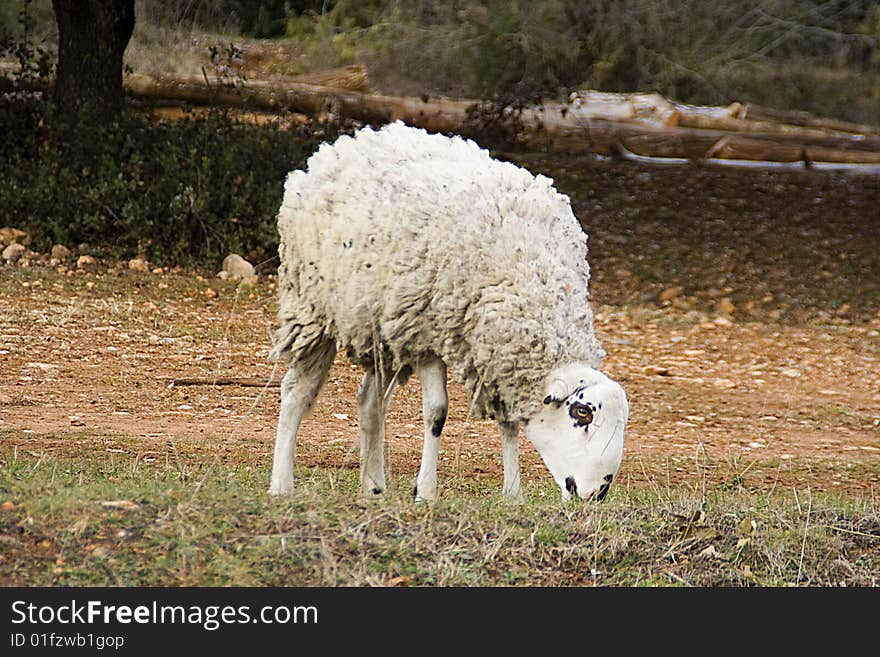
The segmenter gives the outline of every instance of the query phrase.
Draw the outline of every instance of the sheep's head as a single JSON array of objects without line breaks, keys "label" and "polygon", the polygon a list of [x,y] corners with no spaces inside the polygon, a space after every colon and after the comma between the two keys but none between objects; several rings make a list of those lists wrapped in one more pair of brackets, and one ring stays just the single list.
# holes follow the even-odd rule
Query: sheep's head
[{"label": "sheep's head", "polygon": [[556,369],[547,377],[542,410],[525,425],[526,435],[538,451],[560,489],[564,500],[568,500],[572,495],[585,499],[603,500],[622,461],[624,437],[629,411],[627,399],[622,387],[602,373],[584,364],[570,364]]}]

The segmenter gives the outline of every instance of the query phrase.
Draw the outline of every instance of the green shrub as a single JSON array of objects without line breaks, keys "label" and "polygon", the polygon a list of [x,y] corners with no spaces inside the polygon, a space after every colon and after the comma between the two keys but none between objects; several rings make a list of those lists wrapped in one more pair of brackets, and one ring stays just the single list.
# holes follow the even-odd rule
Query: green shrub
[{"label": "green shrub", "polygon": [[830,3],[817,0],[750,0],[740,3],[708,3],[701,0],[646,0],[636,3],[563,0],[528,2],[521,0],[474,0],[466,2],[379,0],[336,0],[327,13],[298,13],[289,17],[286,32],[304,50],[304,68],[362,62],[368,65],[372,82],[385,92],[418,95],[423,93],[481,98],[539,96],[564,99],[573,88],[587,88],[622,92],[655,91],[682,102],[720,104],[738,101],[823,112],[839,118],[870,123],[879,122],[877,96],[880,83],[880,10],[874,2]]},{"label": "green shrub", "polygon": [[159,264],[212,264],[233,250],[257,261],[273,257],[277,243],[275,219],[287,171],[303,166],[316,143],[275,125],[261,126],[242,124],[218,113],[170,124],[132,116],[110,125],[79,127],[65,125],[44,106],[33,102],[19,102],[0,107],[0,124],[6,126],[0,170],[0,211],[4,223],[30,231],[37,248],[48,249],[53,242],[74,245],[84,242],[103,247],[118,257],[140,252]]}]

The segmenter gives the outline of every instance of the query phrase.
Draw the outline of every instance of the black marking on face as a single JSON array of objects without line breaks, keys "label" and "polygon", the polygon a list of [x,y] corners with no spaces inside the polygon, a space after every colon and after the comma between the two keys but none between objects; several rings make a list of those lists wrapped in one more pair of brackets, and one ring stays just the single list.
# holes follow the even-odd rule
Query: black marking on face
[{"label": "black marking on face", "polygon": [[575,481],[573,477],[569,476],[565,478],[565,485],[566,489],[570,494],[577,495],[577,486]]},{"label": "black marking on face", "polygon": [[569,410],[569,414],[575,421],[577,426],[586,427],[593,421],[595,408],[589,402],[585,404],[576,402],[571,404]]},{"label": "black marking on face", "polygon": [[596,501],[603,501],[606,497],[609,491],[613,478],[613,474],[607,474],[604,478],[605,483],[601,485],[598,492],[596,496]]},{"label": "black marking on face", "polygon": [[442,431],[444,427],[447,416],[445,412],[443,412],[436,418],[431,428],[431,432],[434,437],[440,437]]},{"label": "black marking on face", "polygon": [[378,487],[374,487],[371,492],[375,495],[380,495],[384,492],[383,491],[382,489]]}]

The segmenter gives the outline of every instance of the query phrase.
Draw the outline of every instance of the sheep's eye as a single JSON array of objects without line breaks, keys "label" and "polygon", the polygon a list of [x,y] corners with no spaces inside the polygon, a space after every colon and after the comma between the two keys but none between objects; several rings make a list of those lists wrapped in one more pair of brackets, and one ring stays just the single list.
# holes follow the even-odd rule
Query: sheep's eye
[{"label": "sheep's eye", "polygon": [[570,416],[576,421],[578,425],[585,426],[591,423],[593,419],[593,411],[591,407],[586,405],[576,403],[571,405],[569,412]]}]

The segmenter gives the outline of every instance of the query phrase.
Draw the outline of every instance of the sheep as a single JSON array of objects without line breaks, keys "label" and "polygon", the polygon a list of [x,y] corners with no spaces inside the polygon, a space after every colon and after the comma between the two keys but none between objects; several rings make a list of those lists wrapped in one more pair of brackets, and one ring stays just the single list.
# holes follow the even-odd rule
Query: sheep
[{"label": "sheep", "polygon": [[289,172],[279,213],[278,326],[271,358],[287,360],[288,369],[281,383],[281,399],[269,493],[277,496],[292,491],[296,438],[301,423],[323,385],[335,355],[341,350],[365,371],[358,394],[361,484],[363,495],[382,495],[386,489],[383,440],[386,409],[395,388],[415,372],[421,380],[424,443],[413,494],[417,500],[436,500],[439,441],[448,412],[447,369],[461,382],[467,395],[471,417],[496,419],[502,439],[503,497],[522,501],[519,459],[519,426],[536,448],[566,501],[570,497],[604,499],[620,466],[629,407],[623,388],[597,369],[605,354],[595,335],[588,293],[587,237],[572,212],[568,197],[556,191],[551,179],[495,159],[471,140],[434,134],[396,122],[375,130],[368,127],[321,146],[307,161],[307,169]]}]

